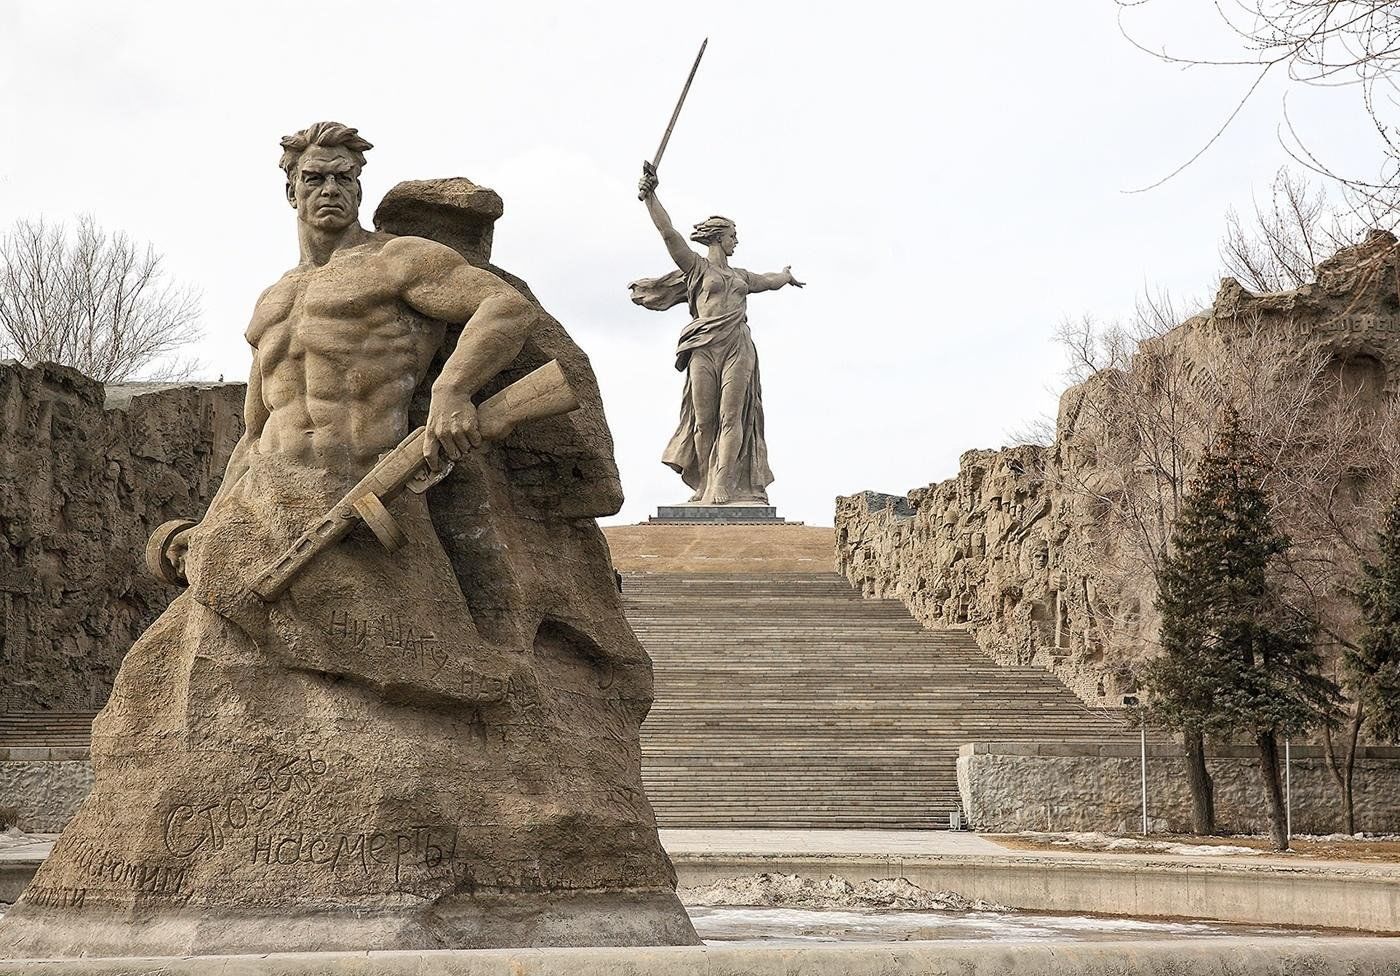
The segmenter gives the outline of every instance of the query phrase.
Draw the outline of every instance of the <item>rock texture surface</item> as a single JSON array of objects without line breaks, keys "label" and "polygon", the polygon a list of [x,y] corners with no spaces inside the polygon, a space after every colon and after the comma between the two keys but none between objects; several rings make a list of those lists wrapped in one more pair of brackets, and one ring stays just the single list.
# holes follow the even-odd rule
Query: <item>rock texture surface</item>
[{"label": "rock texture surface", "polygon": [[[836,528],[839,566],[851,582],[869,597],[898,597],[926,627],[968,627],[990,655],[1003,664],[1046,666],[1088,702],[1118,707],[1136,688],[1132,665],[1148,654],[1155,629],[1155,585],[1144,570],[1110,574],[1100,571],[1105,560],[1117,566],[1119,545],[1085,494],[1065,486],[1094,484],[1096,429],[1081,406],[1087,387],[1079,385],[1061,396],[1055,441],[1048,447],[1030,445],[963,453],[956,477],[896,496],[869,491],[837,499]],[[1183,323],[1163,339],[1190,356],[1201,335],[1252,322],[1328,352],[1343,378],[1372,393],[1394,393],[1400,358],[1400,306],[1394,284],[1400,266],[1393,236],[1377,235],[1364,244],[1342,252],[1319,267],[1319,281],[1296,291],[1253,296],[1226,278],[1212,309]]]},{"label": "rock texture surface", "polygon": [[0,759],[0,798],[17,806],[17,828],[28,833],[57,833],[64,829],[91,788],[93,780],[91,764],[84,754],[87,750],[33,750],[39,752],[72,752],[74,758],[62,759],[50,758],[38,759],[16,758]]},{"label": "rock texture surface", "polygon": [[[587,357],[544,312],[518,360],[477,394],[479,401],[546,360],[557,359],[583,406],[572,414],[529,423],[502,441],[474,452],[426,496],[405,492],[387,502],[408,541],[391,551],[359,529],[311,562],[283,596],[266,603],[249,589],[260,570],[330,508],[350,486],[334,472],[264,443],[191,534],[185,570],[191,584],[130,650],[92,734],[93,789],[15,908],[0,921],[0,957],[166,952],[694,943],[641,781],[638,729],[652,702],[652,665],[626,622],[604,539],[593,518],[615,512],[622,499],[606,419]],[[395,213],[436,212],[435,222],[411,224],[418,235],[438,230],[444,243],[485,242],[497,209],[452,205],[483,196],[464,180],[394,190]],[[411,381],[403,392],[409,429],[423,422],[435,369],[428,370],[410,404]],[[330,265],[319,295],[351,278]],[[353,317],[360,306],[343,302],[333,313]],[[426,192],[424,207],[409,206],[408,195]],[[381,214],[381,231],[400,229]]]},{"label": "rock texture surface", "polygon": [[228,456],[242,431],[243,384],[115,384],[106,388],[68,368],[47,364],[31,368],[0,361],[0,711],[92,710],[104,703],[123,653],[174,597],[176,589],[147,577],[136,558],[153,528],[171,517],[202,514],[219,485]]},{"label": "rock texture surface", "polygon": [[[977,743],[964,746],[958,760],[959,787],[971,825],[981,832],[1076,831],[1134,834],[1141,830],[1141,759],[1132,746],[1056,742],[1041,745],[1022,743]],[[1219,832],[1229,834],[1269,834],[1268,808],[1256,750],[1245,747],[1216,747],[1209,760]],[[1400,832],[1400,748],[1363,747],[1355,768],[1356,827],[1361,832],[1387,834]],[[1337,798],[1337,788],[1319,747],[1294,747],[1291,766],[1292,823],[1295,834],[1328,834],[1344,830]],[[1191,805],[1183,756],[1178,746],[1150,746],[1147,766],[1149,829],[1154,833],[1191,834]]]}]

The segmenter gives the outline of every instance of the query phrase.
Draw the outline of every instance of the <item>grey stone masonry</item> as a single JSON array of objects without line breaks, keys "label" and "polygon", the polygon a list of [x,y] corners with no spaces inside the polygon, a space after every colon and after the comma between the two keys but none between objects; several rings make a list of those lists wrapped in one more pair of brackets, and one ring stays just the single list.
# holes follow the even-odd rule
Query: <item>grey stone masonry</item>
[{"label": "grey stone masonry", "polygon": [[[1124,744],[995,742],[963,745],[957,763],[958,787],[971,826],[983,832],[1056,831],[1095,831],[1133,834],[1141,830],[1142,763],[1139,747]],[[1214,783],[1217,825],[1223,833],[1262,833],[1267,831],[1267,801],[1256,752],[1249,746],[1210,748],[1208,764]],[[1321,747],[1296,745],[1291,748],[1291,799],[1293,832],[1300,834],[1329,834],[1344,830],[1340,792]],[[1359,747],[1354,770],[1354,796],[1357,830],[1369,833],[1400,833],[1400,747]],[[1183,753],[1178,745],[1149,744],[1147,752],[1148,823],[1151,832],[1189,833],[1191,809]]]},{"label": "grey stone masonry", "polygon": [[0,747],[0,806],[15,806],[17,810],[17,827],[28,833],[51,833],[61,831],[91,789],[93,776],[87,748]]},{"label": "grey stone masonry", "polygon": [[685,504],[670,506],[659,506],[657,515],[648,520],[653,523],[681,523],[685,524],[704,523],[766,523],[785,524],[785,520],[778,516],[774,506],[760,505],[717,505]]}]

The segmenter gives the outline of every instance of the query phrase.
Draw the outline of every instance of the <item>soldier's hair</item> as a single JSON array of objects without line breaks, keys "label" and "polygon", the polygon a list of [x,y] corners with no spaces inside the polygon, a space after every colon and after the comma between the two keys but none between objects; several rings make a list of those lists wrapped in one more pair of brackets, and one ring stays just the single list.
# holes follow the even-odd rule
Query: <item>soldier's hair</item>
[{"label": "soldier's hair", "polygon": [[737,234],[735,222],[722,216],[711,216],[700,223],[696,224],[690,238],[693,241],[707,246],[718,242],[721,236],[726,230],[734,231],[737,240]]},{"label": "soldier's hair", "polygon": [[282,137],[281,144],[283,151],[279,165],[287,175],[288,181],[293,181],[294,170],[302,154],[311,146],[331,147],[343,146],[348,150],[356,167],[356,175],[366,164],[365,151],[373,148],[372,144],[358,134],[358,130],[335,121],[321,121],[313,124],[291,135]]}]

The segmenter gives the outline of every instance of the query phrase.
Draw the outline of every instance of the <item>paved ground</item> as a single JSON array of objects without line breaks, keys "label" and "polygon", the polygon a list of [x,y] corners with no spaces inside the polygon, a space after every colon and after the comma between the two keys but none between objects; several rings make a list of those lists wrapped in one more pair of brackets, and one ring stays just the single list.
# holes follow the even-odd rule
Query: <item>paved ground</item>
[{"label": "paved ground", "polygon": [[[678,861],[731,857],[742,860],[758,858],[786,859],[818,856],[836,859],[903,858],[989,858],[999,862],[1024,861],[1027,866],[1056,862],[1165,868],[1192,866],[1208,871],[1245,867],[1258,871],[1281,870],[1288,874],[1306,873],[1368,878],[1394,885],[1400,884],[1400,864],[1337,860],[1291,855],[1201,855],[1138,851],[1030,850],[1016,849],[997,843],[995,839],[968,832],[928,831],[735,829],[663,829],[659,831],[664,848]],[[22,884],[49,852],[56,835],[32,835],[24,842],[0,846],[0,875],[11,869],[0,889]]]},{"label": "paved ground", "polygon": [[[1261,856],[1195,856],[1158,853],[1012,850],[978,834],[930,831],[675,829],[660,832],[684,888],[697,888],[766,873],[822,878],[832,874],[856,885],[874,879],[902,878],[928,891],[947,891],[1023,910],[1064,914],[1124,915],[1134,918],[1205,918],[1241,924],[1346,929],[1400,934],[1400,865]],[[34,837],[0,847],[0,904],[16,900],[51,845],[52,837]],[[1400,972],[1400,968],[1364,972]]]},{"label": "paved ground", "polygon": [[379,976],[505,976],[527,972],[539,976],[576,976],[580,973],[664,973],[670,976],[709,976],[716,973],[782,976],[798,972],[815,976],[958,973],[967,976],[1001,976],[1011,973],[1063,976],[1084,973],[1130,973],[1157,976],[1333,976],[1395,973],[1400,963],[1400,940],[1349,938],[1207,938],[1195,940],[1167,939],[1126,944],[1116,942],[1019,944],[983,938],[973,941],[830,945],[724,945],[654,948],[585,948],[278,953],[240,956],[198,956],[111,960],[17,960],[3,966],[12,976],[90,976],[97,974],[161,973],[165,976],[203,976],[214,971],[252,976],[351,976],[372,972]]},{"label": "paved ground", "polygon": [[[659,832],[664,846],[672,854],[699,854],[770,855],[780,856],[820,854],[871,856],[922,856],[990,854],[1003,855],[1015,853],[1003,846],[968,832],[932,831],[681,829],[664,829]],[[32,862],[46,857],[56,835],[32,835],[27,842],[0,847],[0,863]]]},{"label": "paved ground", "polygon": [[[1136,851],[1086,851],[1069,848],[1029,850],[1004,846],[991,837],[968,832],[932,831],[733,829],[661,829],[659,833],[664,847],[673,855],[731,855],[743,857],[782,857],[820,855],[859,857],[906,857],[995,856],[1001,859],[1022,858],[1029,862],[1048,859],[1086,862],[1228,865],[1248,865],[1259,868],[1324,869],[1372,876],[1392,876],[1400,881],[1400,864],[1331,860],[1293,855],[1208,855]],[[44,859],[57,835],[31,835],[22,842],[0,846],[0,865],[31,863]]]},{"label": "paved ground", "polygon": [[825,855],[836,857],[995,857],[999,860],[1022,859],[1029,863],[1049,860],[1094,863],[1221,866],[1248,866],[1258,869],[1319,870],[1400,880],[1400,864],[1326,859],[1289,854],[1221,855],[1151,851],[1089,851],[1073,849],[1018,849],[998,843],[995,837],[966,832],[934,831],[729,829],[663,829],[658,832],[667,851],[674,856],[701,855],[733,855],[737,857],[783,857]]},{"label": "paved ground", "polygon": [[1010,849],[972,833],[945,831],[809,830],[754,829],[663,829],[659,831],[664,848],[671,854],[801,855],[818,854],[878,856],[894,855],[915,856],[1008,854]]}]

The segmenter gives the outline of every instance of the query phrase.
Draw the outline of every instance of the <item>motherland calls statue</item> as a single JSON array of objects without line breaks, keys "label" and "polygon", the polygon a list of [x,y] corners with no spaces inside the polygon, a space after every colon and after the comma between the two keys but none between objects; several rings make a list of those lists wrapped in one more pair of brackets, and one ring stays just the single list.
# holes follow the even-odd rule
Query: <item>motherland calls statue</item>
[{"label": "motherland calls statue", "polygon": [[0,957],[502,946],[694,944],[641,782],[638,729],[651,704],[651,664],[625,620],[596,516],[616,512],[622,501],[599,396],[585,357],[517,280],[486,264],[500,197],[463,179],[400,184],[385,197],[372,232],[357,222],[366,143],[353,128],[323,121],[282,140],[287,199],[296,210],[301,262],[259,297],[247,335],[253,349],[244,434],[203,521],[162,527],[149,554],[161,575],[190,585],[130,650],[93,732],[94,788],[15,907],[0,922]]},{"label": "motherland calls statue", "polygon": [[679,425],[661,458],[694,490],[689,502],[705,505],[768,505],[767,487],[774,479],[768,461],[757,353],[747,322],[747,298],[751,293],[803,285],[786,266],[781,272],[760,274],[729,266],[738,242],[734,221],[715,215],[696,225],[689,239],[708,248],[706,255],[697,254],[675,228],[655,192],[658,182],[655,166],[646,162],[639,188],[650,215],[678,269],[660,278],[639,280],[630,285],[633,302],[657,311],[687,302],[692,320],[680,336],[675,367],[686,374]]}]

